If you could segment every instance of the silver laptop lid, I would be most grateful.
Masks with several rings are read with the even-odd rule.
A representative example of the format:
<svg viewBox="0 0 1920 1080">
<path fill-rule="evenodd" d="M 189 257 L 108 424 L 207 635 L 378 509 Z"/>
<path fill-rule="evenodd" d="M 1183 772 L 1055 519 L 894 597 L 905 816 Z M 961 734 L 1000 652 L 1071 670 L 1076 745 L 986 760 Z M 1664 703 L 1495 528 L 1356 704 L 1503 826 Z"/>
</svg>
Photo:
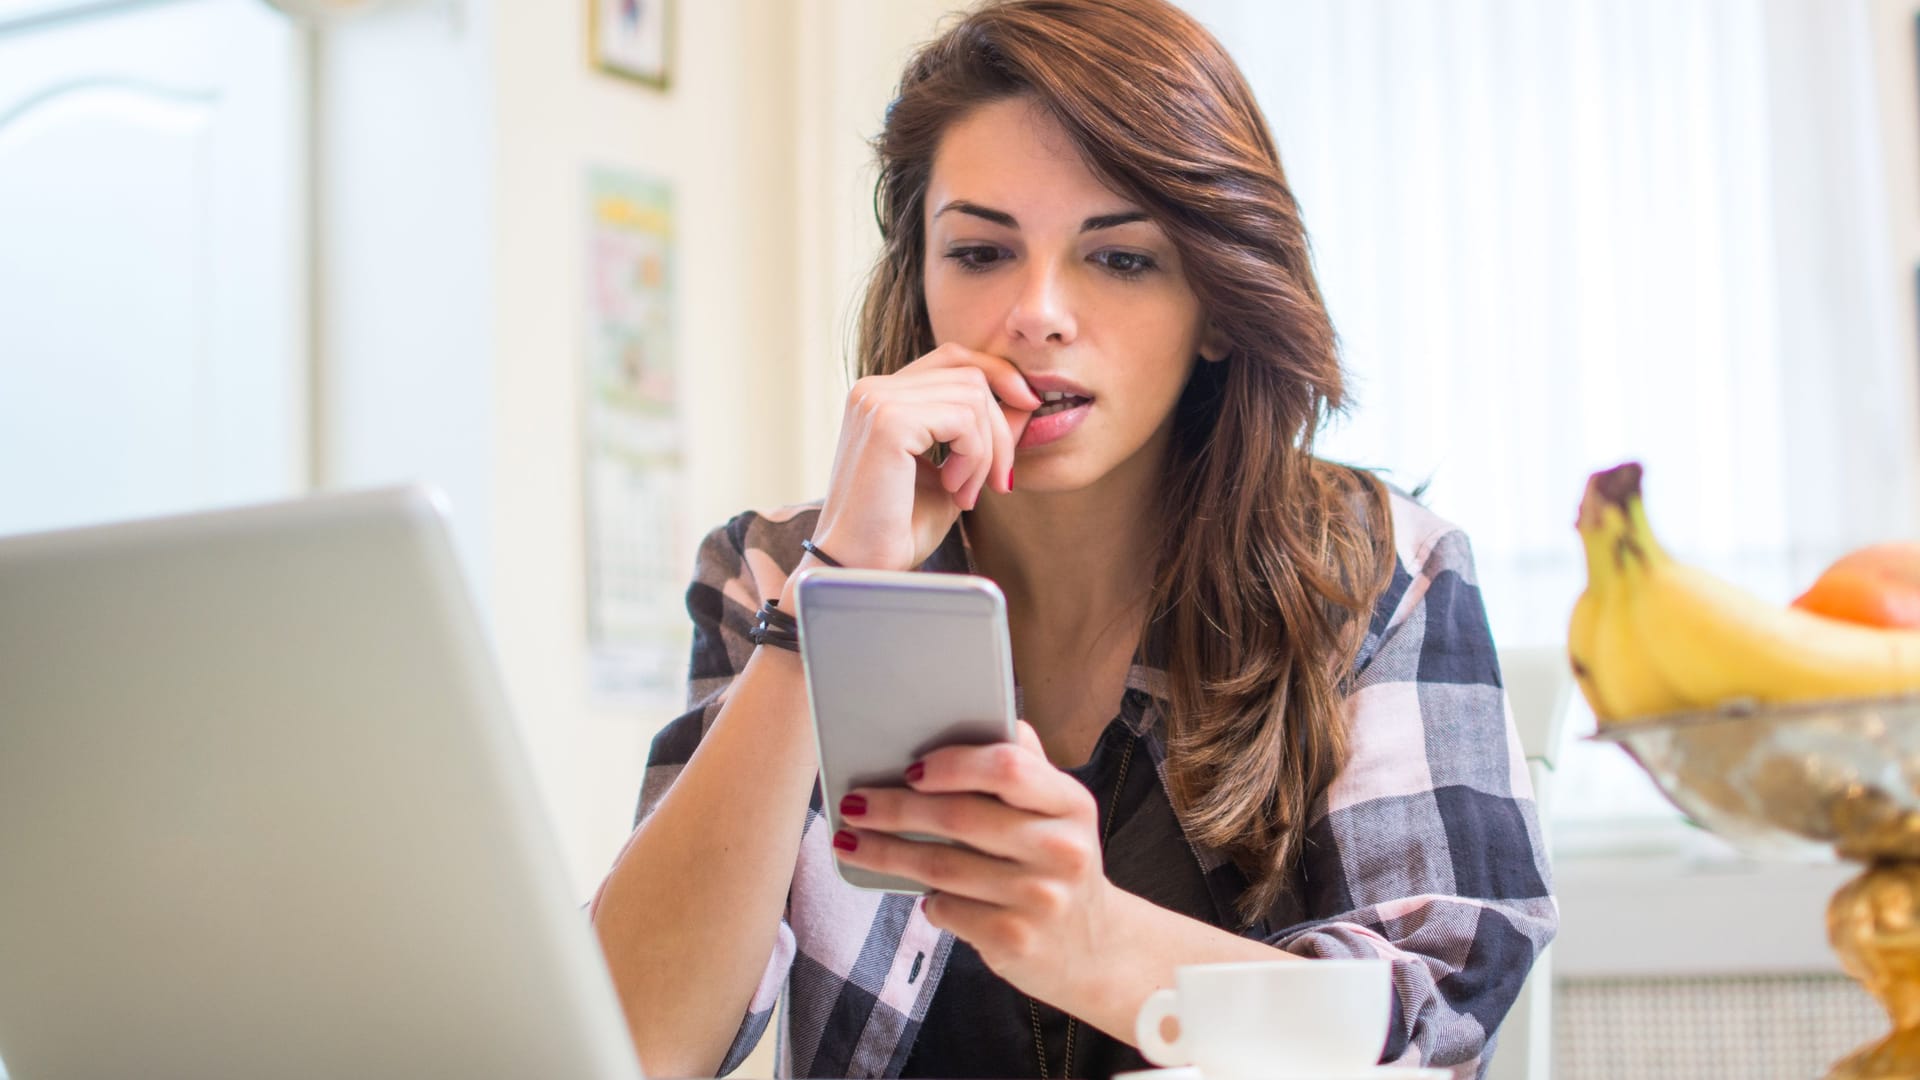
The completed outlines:
<svg viewBox="0 0 1920 1080">
<path fill-rule="evenodd" d="M 639 1068 L 601 957 L 564 875 L 492 662 L 452 554 L 435 495 L 404 489 L 0 540 L 0 1056 L 16 1076 L 372 1077 L 509 1076 L 638 1078 Z"/>
</svg>

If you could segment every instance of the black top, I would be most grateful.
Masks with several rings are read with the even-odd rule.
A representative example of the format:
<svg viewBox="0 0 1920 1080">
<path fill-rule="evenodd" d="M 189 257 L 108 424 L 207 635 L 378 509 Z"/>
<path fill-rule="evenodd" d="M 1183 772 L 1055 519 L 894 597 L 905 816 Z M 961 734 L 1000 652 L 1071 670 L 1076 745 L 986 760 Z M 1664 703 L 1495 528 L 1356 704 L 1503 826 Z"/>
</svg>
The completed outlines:
<svg viewBox="0 0 1920 1080">
<path fill-rule="evenodd" d="M 1117 886 L 1171 910 L 1211 924 L 1219 922 L 1199 866 L 1175 818 L 1147 752 L 1134 746 L 1115 809 L 1109 810 L 1122 761 L 1136 737 L 1133 728 L 1148 700 L 1140 690 L 1129 690 L 1120 715 L 1108 725 L 1085 765 L 1067 771 L 1094 793 L 1101 827 L 1113 813 L 1105 858 L 1107 877 Z M 901 1075 L 905 1077 L 1038 1077 L 1040 1073 L 1030 1000 L 988 969 L 973 948 L 957 939 Z M 1106 1078 L 1114 1073 L 1151 1067 L 1133 1047 L 1083 1022 L 1076 1024 L 1074 1060 L 1070 1068 L 1061 1069 L 1066 1043 L 1066 1013 L 1041 1002 L 1038 1011 L 1049 1076 Z"/>
</svg>

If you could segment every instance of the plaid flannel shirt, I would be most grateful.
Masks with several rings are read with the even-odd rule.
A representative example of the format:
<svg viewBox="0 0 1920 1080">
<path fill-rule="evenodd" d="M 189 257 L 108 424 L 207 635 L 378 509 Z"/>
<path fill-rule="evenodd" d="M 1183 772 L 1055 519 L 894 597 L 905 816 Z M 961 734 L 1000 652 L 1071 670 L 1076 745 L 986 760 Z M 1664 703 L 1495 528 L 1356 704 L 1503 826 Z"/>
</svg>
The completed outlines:
<svg viewBox="0 0 1920 1080">
<path fill-rule="evenodd" d="M 1466 536 L 1400 492 L 1391 495 L 1396 565 L 1359 654 L 1349 698 L 1350 758 L 1313 813 L 1292 889 L 1272 913 L 1251 927 L 1241 927 L 1235 907 L 1248 879 L 1220 853 L 1189 841 L 1183 857 L 1195 859 L 1223 926 L 1303 957 L 1384 957 L 1393 961 L 1394 1011 L 1384 1062 L 1449 1066 L 1458 1080 L 1478 1076 L 1531 964 L 1555 933 L 1558 915 L 1528 773 L 1506 699 Z M 928 924 L 910 897 L 855 890 L 839 878 L 816 784 L 775 949 L 720 1072 L 731 1073 L 763 1034 L 783 989 L 787 998 L 776 1069 L 781 1077 L 898 1077 L 940 980 L 953 938 Z M 635 826 L 650 814 L 691 756 L 753 648 L 747 636 L 762 601 L 779 596 L 819 513 L 814 505 L 738 516 L 705 538 L 686 600 L 695 626 L 688 709 L 655 737 L 646 769 Z M 1146 708 L 1126 711 L 1165 787 L 1164 672 L 1136 663 L 1126 683 L 1146 696 Z M 958 527 L 922 569 L 968 572 L 969 554 Z"/>
</svg>

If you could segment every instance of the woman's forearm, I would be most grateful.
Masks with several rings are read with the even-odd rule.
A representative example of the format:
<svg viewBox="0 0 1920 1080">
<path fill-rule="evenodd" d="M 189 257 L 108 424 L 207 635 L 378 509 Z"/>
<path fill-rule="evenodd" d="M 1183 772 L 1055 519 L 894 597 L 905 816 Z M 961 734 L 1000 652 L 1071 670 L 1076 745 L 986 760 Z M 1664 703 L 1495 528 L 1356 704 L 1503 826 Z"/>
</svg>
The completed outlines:
<svg viewBox="0 0 1920 1080">
<path fill-rule="evenodd" d="M 622 853 L 595 903 L 593 919 L 641 1059 L 650 1074 L 673 1076 L 714 1076 L 757 988 L 772 951 L 795 864 L 815 773 L 815 754 L 800 658 L 790 651 L 761 647 L 733 682 L 727 700 L 682 773 Z"/>
</svg>

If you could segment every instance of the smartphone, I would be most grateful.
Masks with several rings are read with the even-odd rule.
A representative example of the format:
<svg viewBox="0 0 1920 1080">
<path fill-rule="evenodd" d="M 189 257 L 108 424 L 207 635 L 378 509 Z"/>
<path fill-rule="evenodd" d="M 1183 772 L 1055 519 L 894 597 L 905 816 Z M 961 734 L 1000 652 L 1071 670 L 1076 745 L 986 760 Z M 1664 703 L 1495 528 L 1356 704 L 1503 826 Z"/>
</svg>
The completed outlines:
<svg viewBox="0 0 1920 1080">
<path fill-rule="evenodd" d="M 804 670 L 816 738 L 825 811 L 834 830 L 840 829 L 839 800 L 850 790 L 862 787 L 904 787 L 906 767 L 931 751 L 955 744 L 981 745 L 1014 740 L 1016 719 L 1013 674 L 1004 595 L 990 579 L 971 575 L 813 568 L 796 579 L 796 611 Z M 917 894 L 928 891 L 917 881 L 840 866 L 847 883 L 866 889 Z"/>
</svg>

